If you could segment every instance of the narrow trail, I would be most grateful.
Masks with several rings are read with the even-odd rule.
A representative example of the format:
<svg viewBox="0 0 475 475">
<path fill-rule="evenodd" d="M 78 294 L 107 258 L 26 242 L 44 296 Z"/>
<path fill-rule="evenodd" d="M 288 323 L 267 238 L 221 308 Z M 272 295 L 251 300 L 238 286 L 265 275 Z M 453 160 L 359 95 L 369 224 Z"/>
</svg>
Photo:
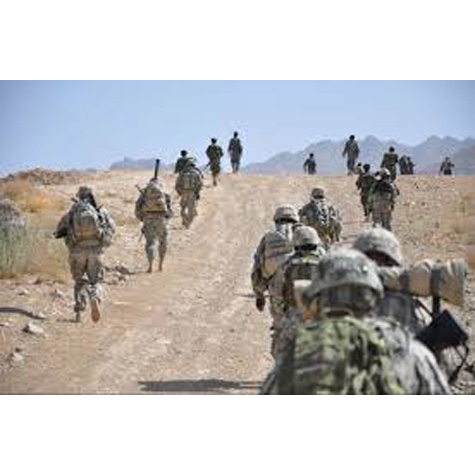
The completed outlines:
<svg viewBox="0 0 475 475">
<path fill-rule="evenodd" d="M 79 325 L 65 323 L 57 332 L 38 347 L 38 354 L 0 381 L 0 393 L 113 393 L 171 394 L 190 393 L 239 394 L 256 393 L 272 362 L 269 352 L 270 343 L 269 332 L 270 319 L 267 313 L 261 314 L 255 309 L 250 287 L 250 273 L 253 252 L 262 234 L 273 226 L 272 217 L 275 206 L 286 203 L 302 206 L 314 186 L 323 184 L 329 196 L 342 210 L 346 224 L 343 234 L 344 241 L 353 238 L 364 225 L 359 205 L 353 206 L 357 196 L 353 179 L 343 178 L 224 176 L 219 188 L 207 187 L 204 192 L 205 198 L 199 209 L 200 214 L 188 231 L 175 226 L 170 236 L 170 250 L 163 273 L 137 274 L 125 287 L 110 289 L 103 320 L 95 326 L 90 323 Z"/>
</svg>

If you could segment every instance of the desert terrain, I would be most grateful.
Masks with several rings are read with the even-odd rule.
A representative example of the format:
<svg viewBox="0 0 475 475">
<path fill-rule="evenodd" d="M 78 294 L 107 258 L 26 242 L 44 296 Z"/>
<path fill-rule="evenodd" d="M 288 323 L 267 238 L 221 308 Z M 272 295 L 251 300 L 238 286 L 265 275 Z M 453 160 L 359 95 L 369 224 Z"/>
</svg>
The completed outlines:
<svg viewBox="0 0 475 475">
<path fill-rule="evenodd" d="M 60 180 L 22 180 L 21 184 L 1 184 L 0 193 L 16 200 L 39 239 L 29 245 L 27 262 L 3 276 L 0 283 L 0 350 L 0 394 L 255 394 L 271 366 L 268 312 L 260 313 L 255 309 L 250 283 L 253 252 L 264 232 L 273 227 L 272 214 L 277 205 L 289 203 L 299 206 L 304 205 L 313 186 L 323 186 L 332 202 L 342 210 L 344 223 L 343 240 L 348 243 L 370 224 L 364 221 L 354 177 L 223 175 L 219 187 L 213 188 L 208 174 L 199 207 L 199 215 L 187 231 L 181 225 L 177 196 L 174 190 L 174 176 L 165 173 L 163 177 L 172 195 L 175 215 L 170 221 L 169 249 L 163 273 L 145 274 L 147 264 L 133 207 L 138 194 L 135 184 L 143 186 L 151 175 L 147 172 L 112 171 L 70 176 Z M 471 259 L 465 306 L 454 310 L 471 334 L 471 349 L 474 350 L 475 281 L 473 275 L 474 257 L 470 253 L 470 218 L 475 212 L 475 178 L 457 177 L 403 176 L 397 182 L 400 192 L 393 223 L 394 229 L 401 241 L 408 262 L 425 258 L 444 259 L 462 257 Z M 69 207 L 78 185 L 90 184 L 103 204 L 108 208 L 117 225 L 116 239 L 103 258 L 107 269 L 105 280 L 106 299 L 101 321 L 95 325 L 88 317 L 80 324 L 74 323 L 72 288 L 64 243 L 51 238 L 56 222 Z M 472 355 L 453 391 L 457 393 L 475 394 L 475 381 Z M 40 328 L 35 333 L 25 331 L 29 321 Z M 25 310 L 23 315 L 6 307 Z"/>
</svg>

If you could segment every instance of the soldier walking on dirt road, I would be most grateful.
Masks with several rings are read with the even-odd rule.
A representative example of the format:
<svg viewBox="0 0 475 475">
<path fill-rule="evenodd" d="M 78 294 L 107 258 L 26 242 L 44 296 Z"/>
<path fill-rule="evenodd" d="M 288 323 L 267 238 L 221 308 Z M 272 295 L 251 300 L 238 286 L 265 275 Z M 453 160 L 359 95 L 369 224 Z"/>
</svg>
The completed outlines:
<svg viewBox="0 0 475 475">
<path fill-rule="evenodd" d="M 81 314 L 86 308 L 88 298 L 90 302 L 92 320 L 96 322 L 100 320 L 101 284 L 104 274 L 102 255 L 106 247 L 110 246 L 115 230 L 115 224 L 106 208 L 99 205 L 90 187 L 81 186 L 76 195 L 75 202 L 69 211 L 62 217 L 57 226 L 55 234 L 55 238 L 64 238 L 69 251 L 69 260 L 71 273 L 75 283 L 74 291 L 76 323 L 81 321 Z"/>
<path fill-rule="evenodd" d="M 213 185 L 217 186 L 218 182 L 218 178 L 220 174 L 221 170 L 221 159 L 224 154 L 222 149 L 217 143 L 217 139 L 212 137 L 211 142 L 206 151 L 206 154 L 209 160 L 208 164 L 210 167 L 213 179 Z"/>
<path fill-rule="evenodd" d="M 349 139 L 346 143 L 342 155 L 343 157 L 347 156 L 347 175 L 351 175 L 355 173 L 355 166 L 359 156 L 360 150 L 357 142 L 354 135 L 350 135 Z"/>
<path fill-rule="evenodd" d="M 233 136 L 234 137 L 230 139 L 228 147 L 228 152 L 230 156 L 231 164 L 233 173 L 237 173 L 239 171 L 241 159 L 243 152 L 243 147 L 240 139 L 238 136 L 238 132 L 234 132 Z"/>
</svg>

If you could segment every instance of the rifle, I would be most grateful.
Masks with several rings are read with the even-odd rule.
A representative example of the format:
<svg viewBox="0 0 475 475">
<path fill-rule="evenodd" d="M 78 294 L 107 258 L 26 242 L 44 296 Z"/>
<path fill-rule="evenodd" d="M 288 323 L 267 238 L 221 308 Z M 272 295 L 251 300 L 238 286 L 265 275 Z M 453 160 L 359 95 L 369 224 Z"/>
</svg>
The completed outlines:
<svg viewBox="0 0 475 475">
<path fill-rule="evenodd" d="M 156 159 L 155 164 L 154 175 L 153 179 L 156 180 L 157 180 L 158 176 L 158 174 L 160 166 L 160 159 Z"/>
</svg>

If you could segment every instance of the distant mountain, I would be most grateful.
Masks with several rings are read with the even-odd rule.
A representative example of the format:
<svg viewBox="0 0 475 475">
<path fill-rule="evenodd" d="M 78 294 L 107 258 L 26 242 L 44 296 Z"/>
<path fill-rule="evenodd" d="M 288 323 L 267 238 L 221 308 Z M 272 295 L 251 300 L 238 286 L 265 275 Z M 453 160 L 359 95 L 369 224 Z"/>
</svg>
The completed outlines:
<svg viewBox="0 0 475 475">
<path fill-rule="evenodd" d="M 153 170 L 155 166 L 155 159 L 138 159 L 124 158 L 123 160 L 112 163 L 109 170 Z M 172 169 L 173 165 L 162 162 L 160 166 L 162 170 L 167 170 Z"/>
<path fill-rule="evenodd" d="M 434 170 L 428 166 L 439 163 L 446 156 L 453 156 L 461 151 L 475 146 L 475 139 L 471 138 L 460 140 L 450 137 L 440 138 L 433 135 L 417 146 L 410 146 L 391 140 L 382 141 L 373 136 L 369 136 L 359 141 L 360 151 L 360 161 L 364 163 L 370 163 L 373 168 L 379 167 L 384 153 L 388 150 L 389 146 L 393 146 L 399 155 L 411 155 L 416 165 L 416 173 L 420 173 L 426 170 Z M 304 162 L 310 152 L 314 152 L 317 163 L 317 173 L 325 175 L 343 174 L 346 170 L 346 160 L 342 156 L 345 140 L 337 141 L 325 140 L 310 145 L 303 150 L 294 153 L 288 152 L 282 152 L 261 163 L 252 163 L 243 169 L 244 172 L 256 174 L 288 174 L 301 173 Z"/>
</svg>

